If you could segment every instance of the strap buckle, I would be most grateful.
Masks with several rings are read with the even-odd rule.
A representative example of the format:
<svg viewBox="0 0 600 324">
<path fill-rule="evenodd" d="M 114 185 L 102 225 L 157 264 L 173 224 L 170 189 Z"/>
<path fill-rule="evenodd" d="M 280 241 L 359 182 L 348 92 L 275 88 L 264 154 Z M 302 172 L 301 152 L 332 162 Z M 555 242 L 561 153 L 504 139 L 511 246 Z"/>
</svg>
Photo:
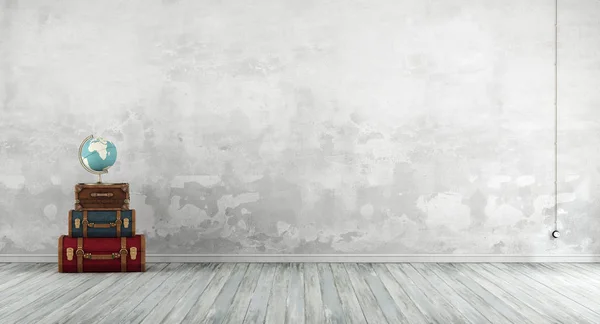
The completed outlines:
<svg viewBox="0 0 600 324">
<path fill-rule="evenodd" d="M 76 256 L 85 256 L 84 250 L 79 248 L 76 251 Z"/>
</svg>

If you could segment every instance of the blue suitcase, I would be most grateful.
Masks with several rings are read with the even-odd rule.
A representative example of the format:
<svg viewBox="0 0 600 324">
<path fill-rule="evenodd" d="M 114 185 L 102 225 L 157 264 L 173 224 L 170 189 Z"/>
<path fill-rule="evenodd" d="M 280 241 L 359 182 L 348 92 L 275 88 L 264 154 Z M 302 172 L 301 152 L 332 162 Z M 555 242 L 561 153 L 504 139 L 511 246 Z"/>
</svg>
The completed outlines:
<svg viewBox="0 0 600 324">
<path fill-rule="evenodd" d="M 69 210 L 68 231 L 68 236 L 76 238 L 82 237 L 84 238 L 91 237 L 98 238 L 133 237 L 135 234 L 135 210 L 131 209 L 129 210 L 85 210 L 81 211 L 73 210 Z"/>
</svg>

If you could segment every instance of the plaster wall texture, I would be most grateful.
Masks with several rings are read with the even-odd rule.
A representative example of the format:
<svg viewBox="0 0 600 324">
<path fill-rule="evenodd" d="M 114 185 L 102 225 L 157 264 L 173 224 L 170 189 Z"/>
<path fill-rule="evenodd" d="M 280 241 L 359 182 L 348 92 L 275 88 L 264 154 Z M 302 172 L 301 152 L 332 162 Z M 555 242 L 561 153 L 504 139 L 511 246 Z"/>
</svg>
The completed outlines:
<svg viewBox="0 0 600 324">
<path fill-rule="evenodd" d="M 157 1 L 0 0 L 0 254 L 55 253 L 57 236 L 66 232 L 68 210 L 72 208 L 74 183 L 95 181 L 77 162 L 78 144 L 89 133 L 106 137 L 116 143 L 120 156 L 104 181 L 131 183 L 131 206 L 138 211 L 138 231 L 147 235 L 149 253 L 438 254 L 600 254 L 600 166 L 600 78 L 600 0 L 559 1 L 559 225 L 563 235 L 560 240 L 549 239 L 554 226 L 554 0 L 471 1 L 361 0 Z"/>
</svg>

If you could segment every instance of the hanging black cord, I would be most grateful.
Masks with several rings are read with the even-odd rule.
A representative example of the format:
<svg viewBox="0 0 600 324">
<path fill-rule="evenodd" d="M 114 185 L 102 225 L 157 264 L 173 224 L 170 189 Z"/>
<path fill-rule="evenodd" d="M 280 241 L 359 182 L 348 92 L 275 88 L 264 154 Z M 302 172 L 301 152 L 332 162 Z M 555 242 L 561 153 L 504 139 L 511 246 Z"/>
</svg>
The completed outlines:
<svg viewBox="0 0 600 324">
<path fill-rule="evenodd" d="M 555 47 L 554 68 L 554 103 L 555 123 L 554 127 L 555 132 L 554 155 L 555 159 L 554 164 L 554 207 L 554 230 L 552 234 L 553 238 L 557 238 L 561 235 L 558 230 L 558 165 L 558 75 L 557 77 L 558 69 L 557 65 L 558 63 L 558 0 L 555 0 L 555 35 L 554 43 Z"/>
</svg>

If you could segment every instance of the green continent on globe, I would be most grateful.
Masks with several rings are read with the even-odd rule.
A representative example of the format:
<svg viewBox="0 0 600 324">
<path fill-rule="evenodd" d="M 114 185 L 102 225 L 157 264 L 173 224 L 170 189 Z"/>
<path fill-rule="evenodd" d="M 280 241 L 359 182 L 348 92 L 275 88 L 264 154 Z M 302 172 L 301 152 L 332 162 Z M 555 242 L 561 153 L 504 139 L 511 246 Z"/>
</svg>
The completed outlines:
<svg viewBox="0 0 600 324">
<path fill-rule="evenodd" d="M 81 153 L 81 158 L 86 166 L 95 171 L 102 171 L 108 169 L 116 162 L 117 156 L 117 150 L 115 144 L 100 137 L 95 138 L 91 138 L 84 143 Z"/>
</svg>

